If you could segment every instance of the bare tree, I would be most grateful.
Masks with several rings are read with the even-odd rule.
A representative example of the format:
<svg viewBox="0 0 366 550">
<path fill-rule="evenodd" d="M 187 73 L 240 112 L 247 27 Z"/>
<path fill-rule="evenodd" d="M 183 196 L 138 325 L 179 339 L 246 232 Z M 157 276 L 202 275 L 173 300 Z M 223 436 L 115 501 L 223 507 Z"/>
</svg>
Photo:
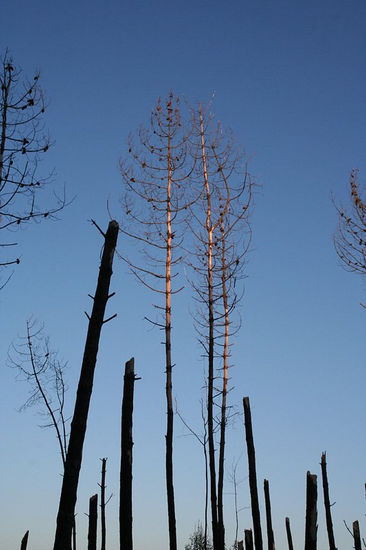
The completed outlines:
<svg viewBox="0 0 366 550">
<path fill-rule="evenodd" d="M 50 349 L 49 340 L 44 334 L 43 327 L 38 325 L 35 321 L 28 320 L 26 324 L 26 336 L 17 344 L 13 344 L 9 353 L 9 360 L 10 366 L 17 369 L 19 377 L 29 384 L 30 394 L 25 403 L 19 409 L 24 410 L 32 406 L 41 404 L 41 413 L 45 415 L 47 420 L 43 427 L 51 427 L 55 430 L 63 466 L 65 465 L 67 444 L 67 418 L 65 418 L 65 395 L 67 388 L 64 378 L 66 363 L 60 361 L 56 352 Z"/>
<path fill-rule="evenodd" d="M 172 374 L 173 368 L 171 347 L 172 315 L 172 298 L 181 288 L 172 288 L 172 279 L 178 275 L 177 268 L 182 258 L 179 251 L 182 241 L 184 214 L 187 208 L 185 196 L 185 186 L 191 172 L 190 162 L 187 156 L 187 140 L 180 113 L 179 99 L 170 94 L 165 101 L 159 100 L 151 116 L 150 129 L 140 128 L 136 139 L 129 138 L 130 161 L 124 160 L 121 164 L 122 179 L 126 190 L 123 205 L 128 223 L 123 225 L 122 232 L 140 245 L 144 260 L 141 266 L 132 260 L 125 258 L 137 279 L 164 299 L 164 304 L 158 303 L 154 306 L 163 316 L 162 322 L 148 320 L 164 331 L 166 386 L 167 421 L 166 436 L 166 480 L 170 550 L 177 550 L 174 488 L 173 479 L 173 415 Z"/>
<path fill-rule="evenodd" d="M 194 184 L 199 192 L 199 200 L 193 202 L 190 209 L 191 217 L 189 224 L 192 235 L 192 248 L 190 265 L 193 270 L 192 284 L 200 309 L 195 325 L 208 360 L 207 387 L 207 408 L 210 490 L 213 542 L 215 550 L 223 549 L 225 544 L 224 534 L 223 497 L 225 446 L 225 436 L 227 421 L 227 400 L 229 373 L 229 336 L 236 331 L 231 328 L 233 311 L 240 297 L 237 292 L 236 284 L 243 266 L 243 261 L 250 239 L 248 220 L 248 209 L 251 197 L 252 183 L 242 156 L 235 149 L 231 132 L 224 132 L 220 124 L 216 124 L 212 115 L 200 105 L 197 110 L 193 110 L 193 132 L 190 138 L 191 152 L 195 162 Z M 217 488 L 216 485 L 215 432 L 218 425 L 220 433 Z M 222 360 L 222 388 L 218 389 L 215 384 L 219 369 L 215 365 L 218 360 Z M 221 395 L 219 421 L 215 418 L 215 399 Z"/>
<path fill-rule="evenodd" d="M 114 294 L 109 294 L 109 289 L 112 273 L 113 260 L 119 229 L 117 222 L 113 220 L 109 224 L 108 229 L 105 234 L 98 228 L 104 238 L 104 244 L 95 296 L 93 298 L 93 305 L 92 312 L 89 318 L 89 323 L 80 375 L 70 433 L 57 518 L 57 524 L 53 550 L 71 550 L 71 539 L 80 470 L 90 402 L 92 391 L 100 337 L 103 324 L 115 317 L 114 315 L 107 319 L 104 318 L 107 301 Z"/>
<path fill-rule="evenodd" d="M 334 243 L 336 251 L 343 264 L 347 270 L 358 273 L 364 276 L 366 275 L 366 197 L 362 196 L 358 180 L 358 169 L 353 169 L 350 175 L 349 182 L 350 204 L 349 209 L 335 205 L 338 212 L 338 227 L 337 232 L 334 238 Z"/>
<path fill-rule="evenodd" d="M 43 94 L 39 85 L 40 73 L 36 73 L 31 80 L 23 77 L 22 72 L 14 63 L 7 51 L 0 61 L 0 208 L 0 230 L 15 229 L 31 220 L 38 221 L 44 218 L 51 218 L 65 206 L 65 199 L 56 198 L 55 205 L 49 208 L 40 207 L 37 199 L 41 190 L 50 179 L 50 174 L 42 179 L 38 174 L 38 167 L 41 155 L 47 152 L 50 146 L 50 139 L 44 128 L 43 118 L 46 107 Z M 2 257 L 0 261 L 1 266 L 16 264 L 20 262 L 19 258 L 13 259 Z M 12 242 L 1 242 L 0 247 L 8 247 L 17 244 Z"/>
</svg>

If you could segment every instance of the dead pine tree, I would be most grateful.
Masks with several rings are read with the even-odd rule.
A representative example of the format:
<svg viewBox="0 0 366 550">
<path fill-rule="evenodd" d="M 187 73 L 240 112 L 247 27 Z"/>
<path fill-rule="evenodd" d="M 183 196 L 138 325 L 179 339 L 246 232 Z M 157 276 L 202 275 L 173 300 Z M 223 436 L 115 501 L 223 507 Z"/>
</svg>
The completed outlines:
<svg viewBox="0 0 366 550">
<path fill-rule="evenodd" d="M 272 525 L 271 506 L 270 500 L 269 483 L 265 478 L 264 483 L 264 492 L 265 500 L 266 516 L 267 530 L 268 550 L 275 550 L 275 546 L 273 529 Z"/>
<path fill-rule="evenodd" d="M 100 494 L 101 496 L 100 501 L 101 529 L 101 550 L 106 550 L 106 506 L 110 499 L 112 494 L 106 502 L 106 468 L 107 458 L 103 458 L 99 460 L 103 461 L 102 462 L 101 478 L 101 482 L 99 485 L 101 490 Z"/>
<path fill-rule="evenodd" d="M 288 547 L 289 550 L 294 550 L 292 536 L 290 524 L 290 520 L 287 516 L 285 519 L 286 535 L 287 535 Z"/>
<path fill-rule="evenodd" d="M 327 473 L 326 453 L 324 451 L 321 456 L 321 464 L 322 480 L 324 501 L 326 520 L 327 529 L 329 545 L 329 550 L 337 550 L 335 542 L 332 519 L 331 512 L 331 507 L 329 495 L 329 489 Z"/>
<path fill-rule="evenodd" d="M 250 240 L 250 233 L 248 221 L 248 208 L 250 203 L 252 186 L 243 158 L 235 149 L 231 133 L 223 131 L 220 125 L 214 122 L 214 117 L 200 104 L 196 110 L 192 109 L 193 131 L 189 139 L 195 168 L 192 177 L 192 181 L 199 199 L 193 202 L 190 208 L 190 245 L 191 251 L 189 264 L 192 272 L 191 283 L 200 307 L 194 322 L 208 361 L 207 378 L 207 421 L 209 460 L 211 513 L 214 550 L 223 550 L 225 546 L 223 503 L 224 467 L 225 457 L 225 435 L 228 415 L 227 400 L 229 374 L 229 338 L 235 331 L 232 327 L 232 315 L 239 298 L 235 287 L 244 263 L 243 259 Z M 214 436 L 217 426 L 220 433 L 218 468 L 216 465 Z M 217 405 L 220 412 L 217 420 L 215 410 L 215 400 L 219 396 L 222 402 Z M 221 370 L 222 388 L 217 388 L 215 383 Z"/>
<path fill-rule="evenodd" d="M 243 401 L 244 415 L 245 430 L 247 446 L 248 463 L 249 471 L 249 481 L 251 501 L 252 516 L 253 522 L 254 536 L 255 550 L 263 550 L 263 545 L 261 525 L 259 503 L 258 496 L 256 472 L 255 451 L 252 427 L 251 413 L 250 406 L 249 397 L 244 397 Z"/>
<path fill-rule="evenodd" d="M 96 494 L 89 498 L 88 530 L 88 550 L 97 550 L 97 525 L 98 495 Z"/>
<path fill-rule="evenodd" d="M 349 182 L 350 206 L 347 208 L 341 206 L 335 205 L 338 212 L 338 226 L 337 231 L 334 237 L 334 245 L 338 256 L 346 269 L 364 276 L 366 276 L 366 197 L 362 195 L 358 180 L 358 170 L 351 171 Z"/>
<path fill-rule="evenodd" d="M 187 138 L 181 115 L 179 99 L 170 94 L 165 101 L 159 100 L 151 115 L 150 129 L 141 128 L 135 139 L 130 138 L 128 148 L 129 159 L 124 159 L 120 164 L 125 193 L 123 201 L 124 219 L 121 231 L 139 246 L 143 261 L 132 258 L 123 258 L 139 281 L 162 298 L 162 303 L 155 304 L 159 320 L 145 318 L 164 332 L 166 386 L 165 387 L 167 415 L 166 436 L 166 481 L 170 550 L 177 550 L 173 464 L 173 375 L 172 348 L 172 296 L 183 287 L 173 288 L 172 283 L 173 279 L 178 276 L 178 267 L 182 259 L 180 250 L 183 238 L 184 220 L 187 209 L 186 187 L 192 168 L 192 162 L 187 156 Z"/>
<path fill-rule="evenodd" d="M 121 454 L 120 477 L 120 495 L 119 518 L 120 550 L 133 550 L 133 536 L 132 527 L 133 521 L 132 498 L 132 482 L 133 438 L 132 434 L 133 418 L 134 382 L 140 378 L 135 376 L 134 367 L 134 357 L 125 363 L 124 383 L 122 405 L 121 438 Z"/>
<path fill-rule="evenodd" d="M 253 534 L 251 529 L 245 529 L 244 534 L 245 546 L 245 550 L 254 550 L 253 539 Z"/>
<path fill-rule="evenodd" d="M 317 477 L 315 474 L 311 474 L 308 470 L 307 474 L 306 495 L 306 510 L 305 533 L 305 550 L 317 550 Z"/>
<path fill-rule="evenodd" d="M 359 523 L 357 520 L 353 522 L 353 530 L 354 546 L 355 550 L 361 550 L 361 539 L 360 532 Z"/>
<path fill-rule="evenodd" d="M 104 244 L 95 296 L 93 298 L 93 306 L 91 316 L 87 315 L 89 322 L 84 352 L 71 427 L 67 452 L 58 511 L 54 546 L 54 550 L 70 550 L 72 529 L 74 518 L 80 469 L 81 468 L 83 447 L 86 432 L 88 415 L 93 386 L 94 375 L 102 326 L 116 315 L 104 320 L 105 311 L 107 302 L 110 297 L 109 290 L 112 273 L 112 265 L 119 229 L 117 221 L 111 221 L 105 234 L 98 228 L 104 239 Z"/>
<path fill-rule="evenodd" d="M 28 529 L 22 539 L 21 544 L 20 550 L 26 550 L 27 548 L 29 534 L 29 530 Z"/>
<path fill-rule="evenodd" d="M 45 218 L 53 218 L 65 205 L 65 198 L 57 199 L 55 204 L 46 209 L 39 206 L 37 200 L 42 190 L 51 179 L 50 175 L 43 177 L 39 175 L 38 170 L 42 155 L 48 151 L 51 145 L 49 136 L 44 129 L 44 115 L 46 108 L 43 92 L 39 84 L 40 78 L 40 73 L 36 72 L 31 79 L 25 78 L 7 51 L 0 59 L 0 230 L 15 229 L 25 226 L 29 221 L 40 221 Z M 0 267 L 20 263 L 20 258 L 11 259 L 7 257 L 0 257 Z M 1 241 L 0 248 L 8 249 L 18 243 L 8 242 Z"/>
</svg>

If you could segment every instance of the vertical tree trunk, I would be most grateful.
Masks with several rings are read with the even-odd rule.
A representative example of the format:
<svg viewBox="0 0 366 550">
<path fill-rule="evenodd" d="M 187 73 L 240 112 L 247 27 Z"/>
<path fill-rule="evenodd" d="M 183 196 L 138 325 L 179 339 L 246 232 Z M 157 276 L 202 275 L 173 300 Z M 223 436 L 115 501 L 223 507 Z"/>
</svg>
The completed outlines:
<svg viewBox="0 0 366 550">
<path fill-rule="evenodd" d="M 272 525 L 271 508 L 269 488 L 269 482 L 265 478 L 264 483 L 264 492 L 265 500 L 266 516 L 267 532 L 268 546 L 268 550 L 275 550 L 275 546 L 273 530 Z"/>
<path fill-rule="evenodd" d="M 72 533 L 72 550 L 76 550 L 77 546 L 76 539 L 76 522 L 75 513 L 73 518 Z"/>
<path fill-rule="evenodd" d="M 22 539 L 21 544 L 20 550 L 26 550 L 28 541 L 29 534 L 29 530 L 28 529 Z"/>
<path fill-rule="evenodd" d="M 253 534 L 251 529 L 246 530 L 244 531 L 245 549 L 246 550 L 252 550 L 254 549 L 253 544 Z"/>
<path fill-rule="evenodd" d="M 96 494 L 90 497 L 89 504 L 89 511 L 88 534 L 88 550 L 97 550 L 97 517 L 98 495 Z"/>
<path fill-rule="evenodd" d="M 106 531 L 105 508 L 105 491 L 106 487 L 105 483 L 106 473 L 106 464 L 107 458 L 102 458 L 102 463 L 101 482 L 100 486 L 101 490 L 101 502 L 100 506 L 101 510 L 101 550 L 106 550 Z"/>
<path fill-rule="evenodd" d="M 111 221 L 106 233 L 97 286 L 93 303 L 92 313 L 90 317 L 81 370 L 70 434 L 58 511 L 54 550 L 70 550 L 72 529 L 74 517 L 78 483 L 82 459 L 82 454 L 87 424 L 88 415 L 101 330 L 104 320 L 105 309 L 109 295 L 109 289 L 112 272 L 113 257 L 117 240 L 119 227 L 116 221 Z"/>
<path fill-rule="evenodd" d="M 324 452 L 321 457 L 321 464 L 322 478 L 324 501 L 327 529 L 329 544 L 329 550 L 336 550 L 334 534 L 332 521 L 330 501 L 329 494 L 329 490 L 327 474 L 326 453 Z"/>
<path fill-rule="evenodd" d="M 317 475 L 311 474 L 308 470 L 307 475 L 307 484 L 306 507 L 306 514 L 305 537 L 305 550 L 317 550 Z"/>
<path fill-rule="evenodd" d="M 255 549 L 258 550 L 263 550 L 263 546 L 261 526 L 259 504 L 258 497 L 256 473 L 255 452 L 252 428 L 251 414 L 249 397 L 244 397 L 243 401 L 245 426 L 249 473 L 249 480 L 251 500 L 251 505 L 253 522 Z"/>
<path fill-rule="evenodd" d="M 132 509 L 132 465 L 133 457 L 132 453 L 133 445 L 132 429 L 133 423 L 133 411 L 134 383 L 136 379 L 134 369 L 134 358 L 132 358 L 125 364 L 124 385 L 122 407 L 121 447 L 120 489 L 120 503 L 119 516 L 120 538 L 120 550 L 133 550 L 132 524 L 133 520 Z"/>
<path fill-rule="evenodd" d="M 290 525 L 290 521 L 288 517 L 285 518 L 286 531 L 288 543 L 288 546 L 289 550 L 294 550 L 293 545 L 291 529 Z"/>
<path fill-rule="evenodd" d="M 243 540 L 239 540 L 241 541 L 238 541 L 237 546 L 237 550 L 244 550 L 244 545 Z"/>
<path fill-rule="evenodd" d="M 360 534 L 359 523 L 357 520 L 353 522 L 353 528 L 354 546 L 355 550 L 361 550 L 361 539 Z"/>
</svg>

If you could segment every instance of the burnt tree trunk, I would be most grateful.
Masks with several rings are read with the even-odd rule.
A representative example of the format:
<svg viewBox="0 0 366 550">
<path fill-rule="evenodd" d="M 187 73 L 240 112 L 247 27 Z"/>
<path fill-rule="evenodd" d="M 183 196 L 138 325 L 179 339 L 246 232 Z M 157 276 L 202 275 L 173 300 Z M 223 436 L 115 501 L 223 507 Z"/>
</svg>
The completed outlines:
<svg viewBox="0 0 366 550">
<path fill-rule="evenodd" d="M 263 550 L 263 546 L 261 526 L 259 504 L 258 497 L 256 473 L 255 452 L 252 428 L 251 414 L 249 397 L 244 397 L 243 401 L 246 438 L 249 473 L 249 480 L 251 500 L 251 506 L 253 523 L 255 550 Z"/>
<path fill-rule="evenodd" d="M 106 504 L 105 499 L 105 491 L 106 487 L 105 483 L 106 473 L 106 464 L 107 458 L 102 458 L 101 485 L 100 483 L 101 493 L 101 502 L 100 506 L 101 510 L 101 550 L 106 550 L 106 530 L 105 509 Z"/>
<path fill-rule="evenodd" d="M 265 500 L 266 516 L 267 532 L 268 546 L 268 550 L 275 550 L 274 534 L 273 532 L 271 512 L 270 496 L 269 489 L 269 482 L 265 478 L 264 483 L 264 492 Z"/>
<path fill-rule="evenodd" d="M 110 221 L 107 232 L 104 236 L 105 240 L 96 291 L 93 300 L 92 312 L 90 317 L 77 393 L 68 446 L 58 512 L 54 546 L 54 550 L 70 550 L 78 483 L 82 459 L 82 453 L 86 430 L 89 407 L 93 385 L 94 374 L 101 331 L 104 320 L 105 309 L 109 296 L 109 289 L 112 272 L 113 257 L 117 240 L 119 227 L 116 221 Z"/>
<path fill-rule="evenodd" d="M 292 538 L 291 528 L 290 525 L 290 521 L 288 517 L 286 517 L 285 520 L 286 531 L 288 543 L 288 546 L 289 550 L 294 550 Z"/>
<path fill-rule="evenodd" d="M 361 539 L 359 526 L 359 522 L 357 520 L 353 522 L 353 528 L 354 546 L 355 550 L 361 550 Z"/>
<path fill-rule="evenodd" d="M 120 487 L 120 501 L 119 516 L 120 538 L 120 550 L 133 550 L 132 524 L 133 520 L 132 509 L 132 458 L 133 440 L 132 436 L 133 416 L 134 383 L 136 379 L 134 371 L 134 358 L 132 358 L 125 364 L 124 385 L 122 407 L 121 447 Z"/>
<path fill-rule="evenodd" d="M 88 533 L 88 550 L 96 550 L 97 546 L 97 509 L 98 495 L 96 494 L 90 497 L 89 504 L 89 510 Z"/>
<path fill-rule="evenodd" d="M 327 530 L 330 550 L 336 550 L 334 534 L 332 521 L 330 500 L 329 495 L 329 490 L 327 474 L 326 453 L 324 452 L 321 457 L 321 462 L 322 480 L 324 500 Z"/>
<path fill-rule="evenodd" d="M 244 531 L 245 549 L 246 550 L 253 550 L 253 534 L 251 529 L 246 530 Z"/>
<path fill-rule="evenodd" d="M 317 550 L 317 475 L 311 474 L 308 470 L 307 475 L 306 509 L 305 539 L 305 550 Z"/>
<path fill-rule="evenodd" d="M 29 534 L 29 530 L 28 529 L 22 539 L 21 544 L 20 550 L 26 550 L 28 541 Z"/>
</svg>

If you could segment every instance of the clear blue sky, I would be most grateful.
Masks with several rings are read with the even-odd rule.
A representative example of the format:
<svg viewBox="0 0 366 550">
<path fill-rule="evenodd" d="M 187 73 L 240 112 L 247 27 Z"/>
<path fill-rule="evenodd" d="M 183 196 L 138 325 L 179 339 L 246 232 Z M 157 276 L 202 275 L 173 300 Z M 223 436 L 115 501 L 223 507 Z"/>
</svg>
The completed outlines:
<svg viewBox="0 0 366 550">
<path fill-rule="evenodd" d="M 365 536 L 363 485 L 365 481 L 365 312 L 359 304 L 365 300 L 365 282 L 341 269 L 331 242 L 337 220 L 330 194 L 345 202 L 349 170 L 359 166 L 361 182 L 366 180 L 366 111 L 365 107 L 366 5 L 363 1 L 192 1 L 93 1 L 59 2 L 2 0 L 0 50 L 7 48 L 28 75 L 39 67 L 49 105 L 46 122 L 55 144 L 40 169 L 56 168 L 55 190 L 66 186 L 68 195 L 77 197 L 58 222 L 31 226 L 16 235 L 22 260 L 8 286 L 0 292 L 1 432 L 1 548 L 16 548 L 26 529 L 30 529 L 29 549 L 48 550 L 52 544 L 60 487 L 61 464 L 53 432 L 40 430 L 41 419 L 31 410 L 19 415 L 17 408 L 26 400 L 26 386 L 14 381 L 14 372 L 5 367 L 9 344 L 25 329 L 25 321 L 31 315 L 43 322 L 54 346 L 68 362 L 69 398 L 71 412 L 87 327 L 84 311 L 91 307 L 87 295 L 95 289 L 101 240 L 87 220 L 94 217 L 103 228 L 108 224 L 107 199 L 118 218 L 121 187 L 118 163 L 130 131 L 147 122 L 156 99 L 172 90 L 192 101 L 207 101 L 215 91 L 215 112 L 224 125 L 230 125 L 251 159 L 251 169 L 260 184 L 252 219 L 253 243 L 248 262 L 245 297 L 241 307 L 243 324 L 233 351 L 231 402 L 240 409 L 243 395 L 251 396 L 260 488 L 264 477 L 270 480 L 275 532 L 278 548 L 285 542 L 284 517 L 290 515 L 296 547 L 303 545 L 306 470 L 320 474 L 320 452 L 327 450 L 335 529 L 339 549 L 353 546 L 342 522 L 359 519 Z M 164 477 L 164 445 L 165 419 L 163 350 L 160 335 L 142 320 L 151 310 L 152 296 L 131 278 L 124 265 L 116 261 L 112 286 L 117 293 L 108 310 L 119 317 L 104 328 L 87 435 L 77 508 L 80 550 L 86 547 L 88 497 L 98 490 L 100 457 L 108 456 L 108 491 L 114 493 L 108 512 L 110 550 L 117 549 L 120 410 L 124 361 L 135 355 L 136 372 L 143 378 L 136 385 L 134 440 L 134 548 L 168 548 Z M 193 426 L 200 428 L 199 404 L 204 367 L 187 310 L 189 292 L 178 300 L 174 310 L 175 342 L 175 394 L 181 411 Z M 175 440 L 175 469 L 179 548 L 203 514 L 202 451 L 177 420 Z M 229 437 L 227 464 L 239 458 L 240 530 L 251 525 L 242 421 L 239 417 Z M 232 487 L 226 483 L 227 543 L 234 541 Z M 319 503 L 320 548 L 325 548 L 325 524 L 321 499 Z M 119 248 L 128 251 L 130 244 L 121 238 Z"/>
</svg>

